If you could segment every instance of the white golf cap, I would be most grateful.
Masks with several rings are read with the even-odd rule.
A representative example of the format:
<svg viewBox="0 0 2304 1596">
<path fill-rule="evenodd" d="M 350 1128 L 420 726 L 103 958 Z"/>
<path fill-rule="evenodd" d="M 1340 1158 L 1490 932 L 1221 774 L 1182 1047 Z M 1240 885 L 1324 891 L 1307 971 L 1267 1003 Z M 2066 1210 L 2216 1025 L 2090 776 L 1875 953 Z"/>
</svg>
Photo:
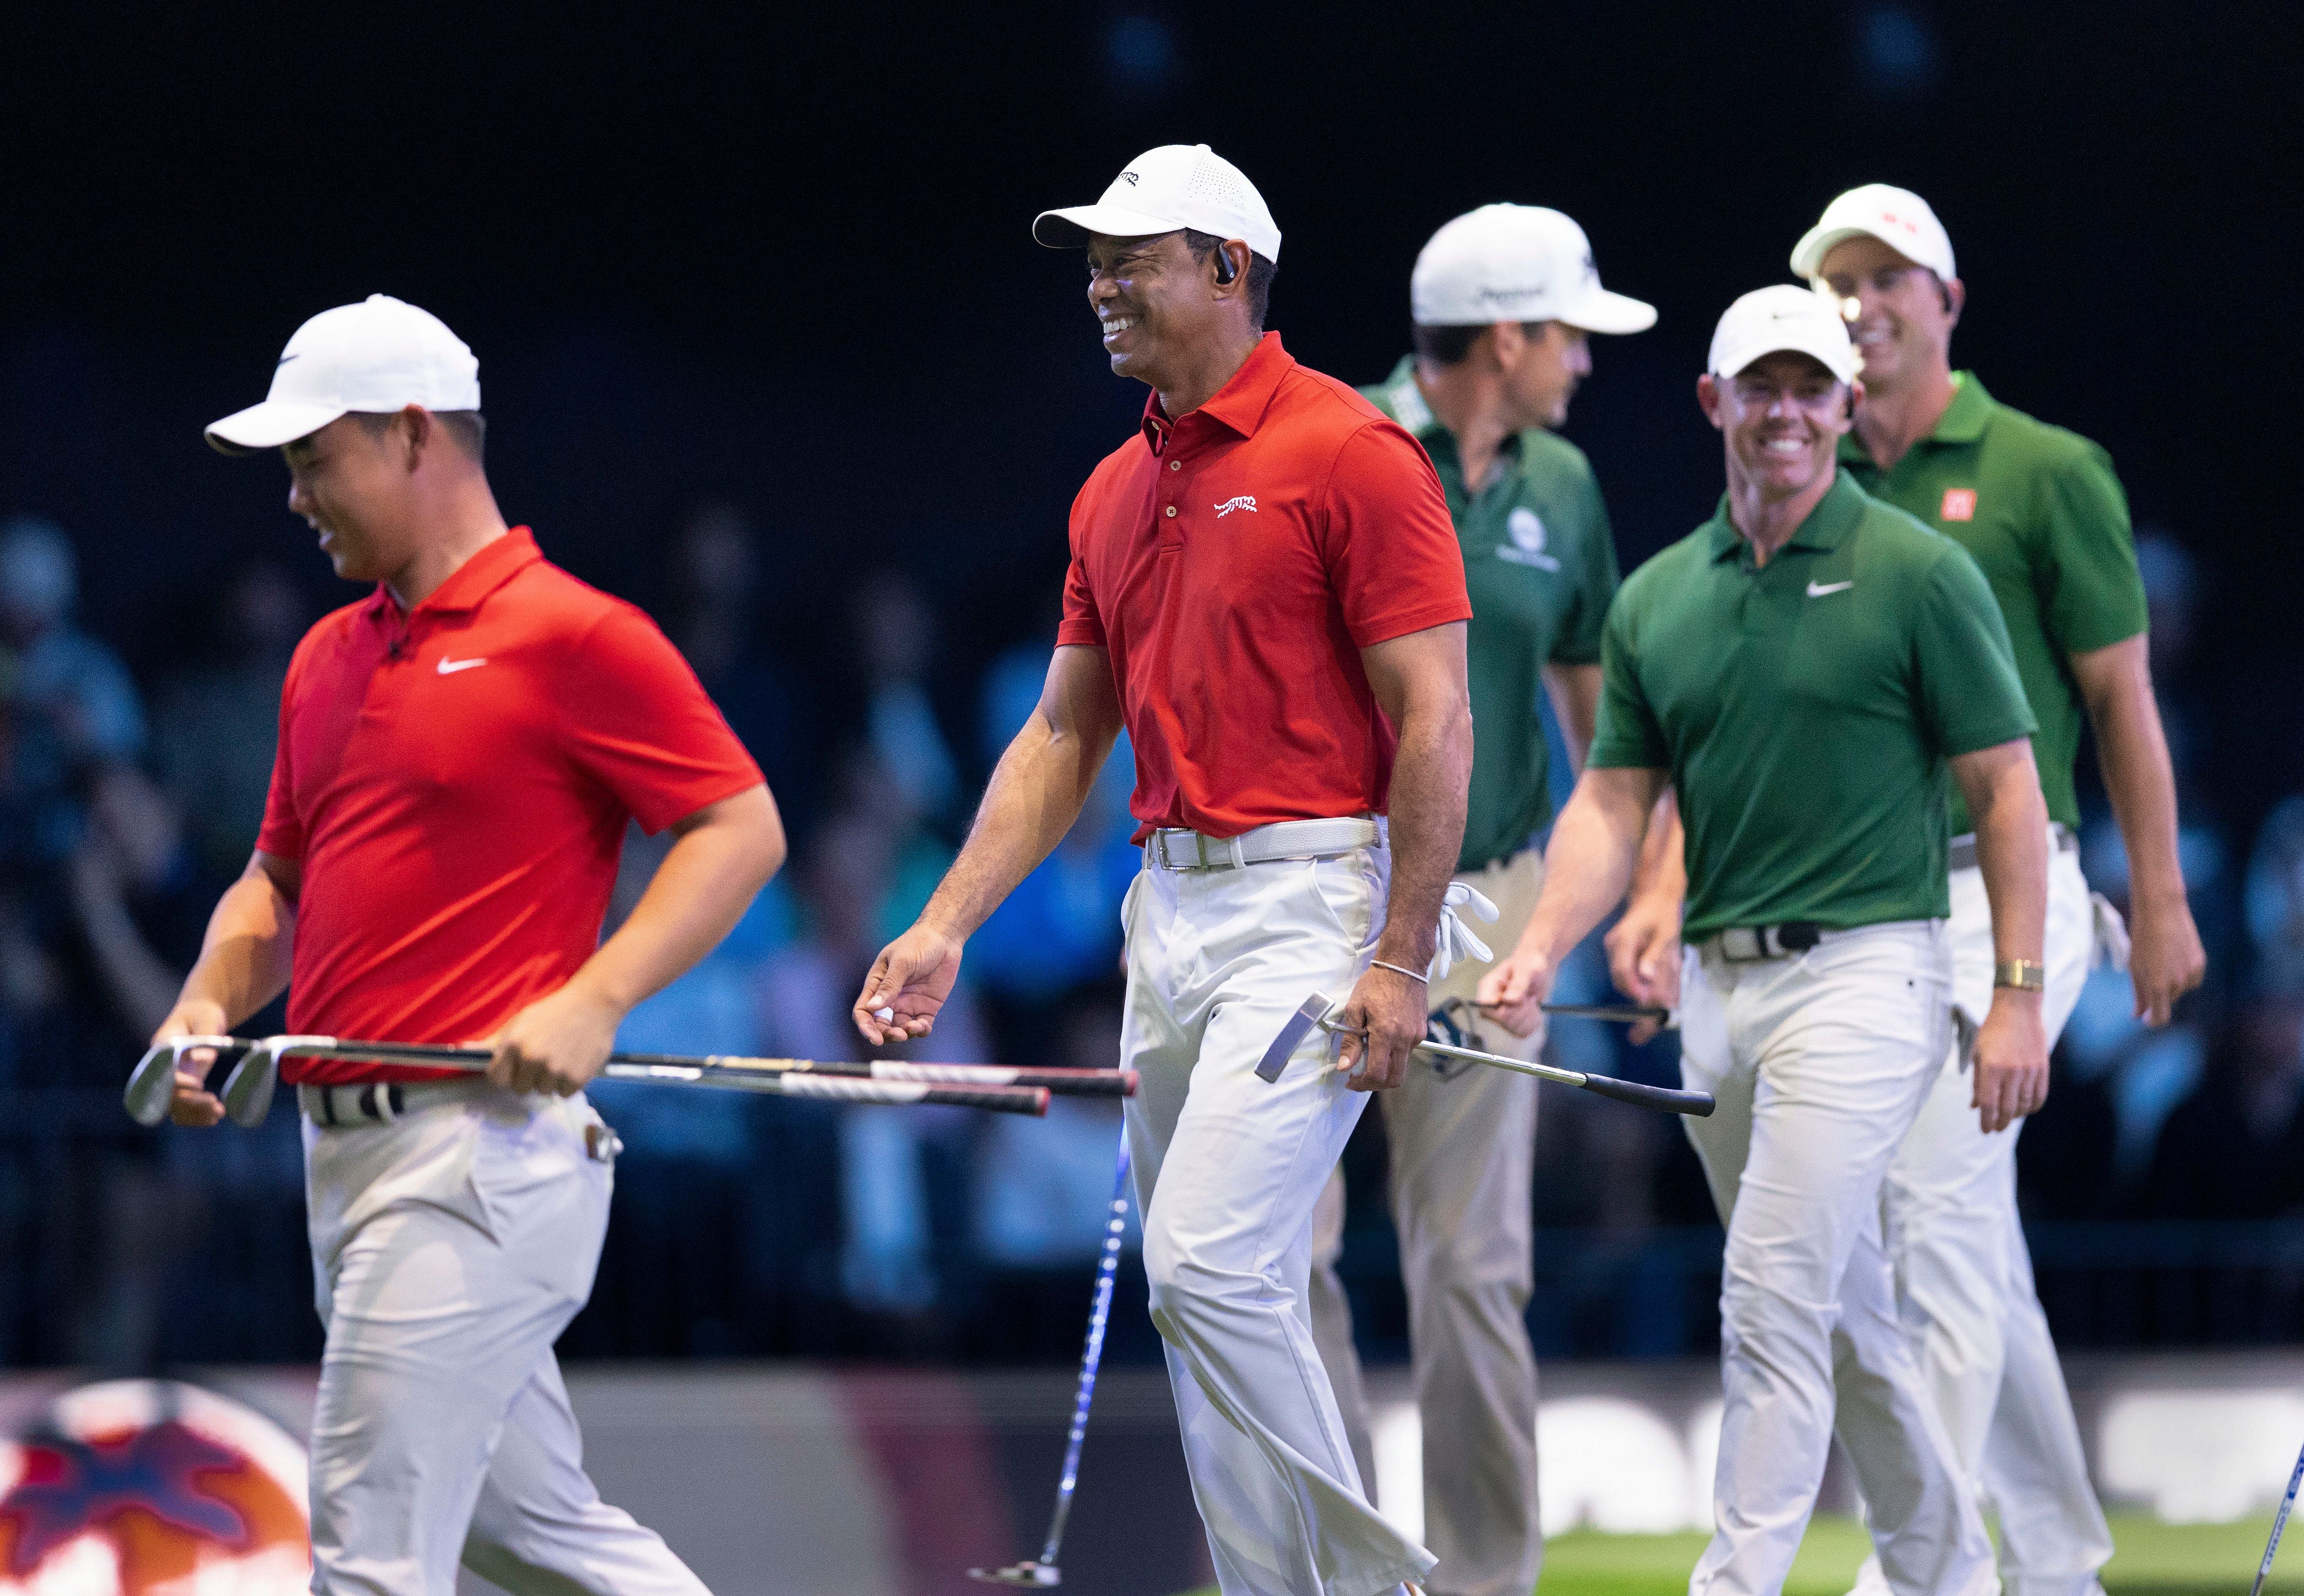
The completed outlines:
<svg viewBox="0 0 2304 1596">
<path fill-rule="evenodd" d="M 1252 252 L 1276 265 L 1282 236 L 1259 193 L 1235 166 L 1201 144 L 1162 146 L 1141 154 L 1111 183 L 1097 204 L 1042 212 L 1033 222 L 1035 241 L 1054 249 L 1085 246 L 1090 234 L 1138 238 L 1187 229 L 1245 241 Z"/>
<path fill-rule="evenodd" d="M 1948 281 L 1957 275 L 1952 249 L 1947 233 L 1927 201 L 1908 190 L 1885 184 L 1868 184 L 1842 193 L 1828 205 L 1818 222 L 1798 241 L 1790 258 L 1793 273 L 1805 280 L 1818 276 L 1825 256 L 1834 246 L 1851 237 L 1868 235 L 1877 239 L 1907 258 Z"/>
<path fill-rule="evenodd" d="M 1586 233 L 1571 217 L 1551 208 L 1498 203 L 1483 207 L 1444 224 L 1421 249 L 1410 278 L 1411 314 L 1415 325 L 1431 326 L 1555 320 L 1593 334 L 1628 334 L 1645 331 L 1657 319 L 1652 305 L 1602 289 Z"/>
<path fill-rule="evenodd" d="M 387 295 L 375 294 L 363 302 L 326 310 L 305 322 L 290 339 L 277 364 L 267 400 L 213 423 L 205 430 L 208 443 L 227 454 L 276 447 L 303 437 L 349 412 L 393 413 L 412 403 L 435 411 L 479 410 L 481 403 L 476 356 L 445 325 L 430 313 Z"/>
<path fill-rule="evenodd" d="M 1732 378 L 1763 356 L 1787 350 L 1812 356 L 1843 383 L 1853 381 L 1861 367 L 1843 319 L 1832 300 L 1810 289 L 1791 284 L 1778 284 L 1744 294 L 1732 303 L 1718 323 L 1709 349 L 1708 371 L 1717 377 Z"/>
</svg>

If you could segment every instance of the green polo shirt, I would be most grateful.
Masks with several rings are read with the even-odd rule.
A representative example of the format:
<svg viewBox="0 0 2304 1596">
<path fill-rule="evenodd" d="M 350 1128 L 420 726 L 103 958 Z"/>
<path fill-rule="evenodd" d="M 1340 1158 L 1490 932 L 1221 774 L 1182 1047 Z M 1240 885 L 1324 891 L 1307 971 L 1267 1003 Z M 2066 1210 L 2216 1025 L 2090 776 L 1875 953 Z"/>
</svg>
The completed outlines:
<svg viewBox="0 0 2304 1596">
<path fill-rule="evenodd" d="M 1665 769 L 1679 792 L 1690 882 L 1683 936 L 1692 942 L 1727 928 L 1800 920 L 1840 927 L 1947 916 L 1947 758 L 2006 742 L 2034 730 L 1998 607 L 1974 562 L 1955 544 L 1868 496 L 1842 472 L 1815 510 L 1763 569 L 1729 521 L 1725 496 L 1713 519 L 1645 563 L 1625 582 L 1608 616 L 1604 651 L 1605 687 L 1590 765 Z"/>
<path fill-rule="evenodd" d="M 2051 818 L 2076 829 L 2080 821 L 2072 775 L 2085 714 L 2068 658 L 2137 637 L 2147 629 L 2146 598 L 2138 569 L 2125 496 L 2106 452 L 2085 438 L 1995 401 L 1971 373 L 1957 373 L 1955 394 L 1934 430 L 1885 473 L 1873 464 L 1852 432 L 1842 440 L 1841 460 L 1861 486 L 1961 544 L 1979 564 L 2003 612 L 2023 686 L 2039 728 L 2033 739 L 2042 790 Z M 1953 834 L 1974 829 L 1964 799 L 1955 788 L 1951 797 Z"/>
<path fill-rule="evenodd" d="M 1473 614 L 1467 638 L 1469 683 L 1475 736 L 1466 827 L 1458 868 L 1470 871 L 1517 852 L 1552 818 L 1546 739 L 1539 707 L 1546 664 L 1595 664 L 1600 660 L 1602 629 L 1618 579 L 1612 530 L 1590 467 L 1580 449 L 1546 430 L 1530 429 L 1505 441 L 1503 467 L 1478 494 L 1468 492 L 1453 435 L 1434 417 L 1415 384 L 1413 358 L 1403 359 L 1385 383 L 1361 392 L 1419 439 L 1435 464 L 1458 533 Z"/>
</svg>

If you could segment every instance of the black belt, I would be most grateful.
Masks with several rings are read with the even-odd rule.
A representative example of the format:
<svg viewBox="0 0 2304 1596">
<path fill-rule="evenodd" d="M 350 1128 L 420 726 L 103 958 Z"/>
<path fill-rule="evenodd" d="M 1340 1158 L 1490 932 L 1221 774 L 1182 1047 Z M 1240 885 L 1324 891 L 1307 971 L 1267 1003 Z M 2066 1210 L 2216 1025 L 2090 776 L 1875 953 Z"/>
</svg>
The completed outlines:
<svg viewBox="0 0 2304 1596">
<path fill-rule="evenodd" d="M 329 1128 L 353 1124 L 387 1124 L 397 1119 L 408 1105 L 405 1090 L 401 1083 L 370 1083 L 326 1085 L 313 1084 L 299 1088 L 300 1107 L 312 1122 Z"/>
<path fill-rule="evenodd" d="M 1720 957 L 1729 962 L 1753 962 L 1781 958 L 1806 951 L 1819 945 L 1825 929 L 1819 923 L 1800 921 L 1751 927 L 1731 927 L 1717 933 L 1706 943 L 1717 950 Z"/>
</svg>

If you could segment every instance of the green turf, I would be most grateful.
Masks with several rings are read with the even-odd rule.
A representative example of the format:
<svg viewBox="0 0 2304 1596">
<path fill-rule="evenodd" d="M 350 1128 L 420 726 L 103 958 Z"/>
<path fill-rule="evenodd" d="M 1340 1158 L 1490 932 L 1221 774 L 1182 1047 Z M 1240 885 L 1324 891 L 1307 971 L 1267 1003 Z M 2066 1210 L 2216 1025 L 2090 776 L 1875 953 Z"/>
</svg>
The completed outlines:
<svg viewBox="0 0 2304 1596">
<path fill-rule="evenodd" d="M 2110 1596 L 2245 1596 L 2262 1555 L 2272 1521 L 2268 1516 L 2229 1524 L 2173 1526 L 2140 1517 L 2115 1517 L 2112 1523 L 2117 1554 L 2103 1574 Z M 1554 1537 L 1547 1544 L 1545 1571 L 1537 1596 L 1679 1596 L 1707 1538 L 1701 1534 L 1615 1535 L 1582 1531 Z M 1861 1525 L 1849 1518 L 1820 1518 L 1813 1524 L 1784 1590 L 1784 1596 L 1843 1596 L 1869 1545 Z M 2286 1535 L 2266 1596 L 2304 1596 L 2304 1548 Z M 1212 1589 L 1190 1596 L 1216 1596 Z"/>
</svg>

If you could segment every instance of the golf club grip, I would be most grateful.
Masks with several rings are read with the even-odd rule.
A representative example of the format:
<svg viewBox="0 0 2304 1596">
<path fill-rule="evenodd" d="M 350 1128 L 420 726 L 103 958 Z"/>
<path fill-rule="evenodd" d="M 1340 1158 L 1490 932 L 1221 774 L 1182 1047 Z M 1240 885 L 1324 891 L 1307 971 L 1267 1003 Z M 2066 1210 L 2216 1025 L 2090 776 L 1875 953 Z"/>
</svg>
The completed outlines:
<svg viewBox="0 0 2304 1596">
<path fill-rule="evenodd" d="M 920 1103 L 980 1109 L 1045 1118 L 1052 1094 L 1046 1087 L 1008 1087 L 978 1088 L 928 1087 L 915 1100 Z"/>
<path fill-rule="evenodd" d="M 1012 1072 L 1013 1085 L 1042 1088 L 1055 1095 L 1091 1097 L 1134 1097 L 1139 1079 L 1135 1070 L 1082 1070 L 1019 1068 Z"/>
<path fill-rule="evenodd" d="M 1711 1094 L 1653 1086 L 1616 1077 L 1587 1073 L 1583 1089 L 1631 1105 L 1656 1110 L 1703 1118 L 1713 1114 L 1716 1103 Z"/>
</svg>

